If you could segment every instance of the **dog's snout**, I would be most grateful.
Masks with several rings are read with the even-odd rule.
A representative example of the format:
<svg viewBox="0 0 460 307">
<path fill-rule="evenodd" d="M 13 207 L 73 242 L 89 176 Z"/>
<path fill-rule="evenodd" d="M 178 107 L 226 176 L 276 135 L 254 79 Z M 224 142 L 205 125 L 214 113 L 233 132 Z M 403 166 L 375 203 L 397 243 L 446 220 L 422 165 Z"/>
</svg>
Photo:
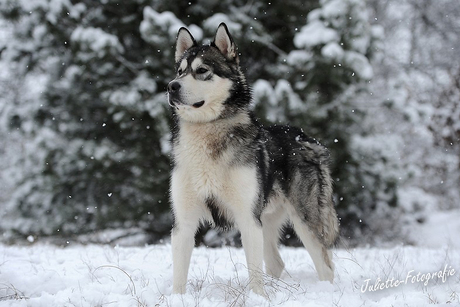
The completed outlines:
<svg viewBox="0 0 460 307">
<path fill-rule="evenodd" d="M 181 86 L 179 82 L 177 81 L 171 81 L 168 85 L 168 93 L 176 93 L 180 90 Z"/>
</svg>

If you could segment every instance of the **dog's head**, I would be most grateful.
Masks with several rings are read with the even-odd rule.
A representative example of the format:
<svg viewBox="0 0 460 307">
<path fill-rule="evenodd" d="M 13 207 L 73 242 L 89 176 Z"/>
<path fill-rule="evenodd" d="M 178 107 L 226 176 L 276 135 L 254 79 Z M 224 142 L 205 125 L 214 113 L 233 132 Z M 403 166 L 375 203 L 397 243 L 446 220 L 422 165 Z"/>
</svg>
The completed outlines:
<svg viewBox="0 0 460 307">
<path fill-rule="evenodd" d="M 225 24 L 221 23 L 218 28 L 213 42 L 209 45 L 199 46 L 189 31 L 185 28 L 181 28 L 177 34 L 175 57 L 176 78 L 168 84 L 168 98 L 170 106 L 174 108 L 176 113 L 181 119 L 192 122 L 209 122 L 221 118 L 229 117 L 247 108 L 250 102 L 249 91 L 243 74 L 240 69 L 236 46 Z"/>
</svg>

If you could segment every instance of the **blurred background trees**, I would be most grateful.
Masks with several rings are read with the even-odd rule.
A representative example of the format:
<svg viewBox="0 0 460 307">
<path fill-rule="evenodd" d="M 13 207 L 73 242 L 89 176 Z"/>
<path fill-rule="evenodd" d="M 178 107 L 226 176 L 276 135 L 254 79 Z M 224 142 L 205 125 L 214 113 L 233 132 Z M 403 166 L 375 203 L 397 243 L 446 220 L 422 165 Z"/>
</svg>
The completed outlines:
<svg viewBox="0 0 460 307">
<path fill-rule="evenodd" d="M 1 0 L 0 67 L 0 132 L 1 136 L 0 227 L 7 235 L 72 235 L 112 228 L 139 228 L 148 233 L 152 243 L 167 236 L 171 226 L 168 197 L 169 163 L 169 113 L 165 93 L 166 84 L 174 77 L 173 60 L 175 37 L 180 26 L 188 26 L 195 38 L 206 43 L 211 40 L 219 23 L 226 22 L 239 48 L 243 68 L 253 89 L 255 113 L 266 124 L 281 122 L 299 126 L 331 149 L 334 161 L 335 198 L 345 239 L 375 241 L 390 240 L 413 223 L 420 223 L 431 210 L 455 208 L 459 190 L 460 70 L 457 58 L 459 22 L 452 17 L 459 11 L 454 1 L 388 1 L 340 0 L 263 2 L 198 0 L 179 4 L 169 1 L 138 0 L 134 1 Z"/>
</svg>

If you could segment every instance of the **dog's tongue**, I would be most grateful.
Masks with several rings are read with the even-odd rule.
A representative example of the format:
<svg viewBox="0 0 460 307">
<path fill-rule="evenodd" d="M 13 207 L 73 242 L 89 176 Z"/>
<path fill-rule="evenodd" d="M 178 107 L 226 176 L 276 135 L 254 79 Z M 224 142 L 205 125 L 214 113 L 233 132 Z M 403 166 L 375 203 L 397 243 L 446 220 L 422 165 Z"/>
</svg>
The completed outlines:
<svg viewBox="0 0 460 307">
<path fill-rule="evenodd" d="M 193 104 L 192 106 L 196 108 L 198 108 L 204 105 L 205 101 L 204 100 Z"/>
</svg>

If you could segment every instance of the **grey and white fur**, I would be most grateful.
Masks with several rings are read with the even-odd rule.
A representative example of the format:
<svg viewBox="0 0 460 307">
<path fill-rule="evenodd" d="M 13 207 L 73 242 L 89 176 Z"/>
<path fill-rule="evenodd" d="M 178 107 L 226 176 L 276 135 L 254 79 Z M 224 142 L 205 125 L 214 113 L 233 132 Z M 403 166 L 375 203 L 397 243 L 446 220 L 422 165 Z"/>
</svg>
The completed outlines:
<svg viewBox="0 0 460 307">
<path fill-rule="evenodd" d="M 168 84 L 168 98 L 174 118 L 173 139 L 173 166 L 170 189 L 175 222 L 172 231 L 173 273 L 173 293 L 185 293 L 188 271 L 194 243 L 194 236 L 201 222 L 210 222 L 213 226 L 225 229 L 236 226 L 240 232 L 249 272 L 249 286 L 255 293 L 265 296 L 263 277 L 263 261 L 266 273 L 278 279 L 285 268 L 278 250 L 279 233 L 285 223 L 290 222 L 312 258 L 320 280 L 333 281 L 334 273 L 331 250 L 338 237 L 338 222 L 332 196 L 333 186 L 329 168 L 330 156 L 329 151 L 314 139 L 306 136 L 300 128 L 276 125 L 266 128 L 256 120 L 250 109 L 251 93 L 240 67 L 236 46 L 226 26 L 223 22 L 218 28 L 213 42 L 209 45 L 199 45 L 186 28 L 181 28 L 177 36 L 175 58 L 176 78 Z"/>
</svg>

